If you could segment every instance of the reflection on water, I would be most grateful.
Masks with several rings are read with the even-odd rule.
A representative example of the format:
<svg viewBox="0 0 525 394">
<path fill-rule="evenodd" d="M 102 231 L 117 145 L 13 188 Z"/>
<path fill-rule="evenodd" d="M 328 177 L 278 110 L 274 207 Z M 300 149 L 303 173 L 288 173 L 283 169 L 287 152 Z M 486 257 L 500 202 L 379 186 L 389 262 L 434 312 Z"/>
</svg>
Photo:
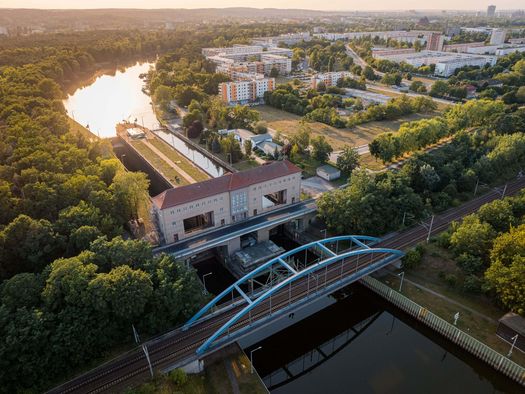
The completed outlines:
<svg viewBox="0 0 525 394">
<path fill-rule="evenodd" d="M 90 85 L 78 89 L 64 101 L 65 107 L 71 117 L 84 126 L 89 125 L 90 130 L 101 137 L 112 137 L 116 135 L 115 125 L 124 120 L 133 121 L 137 119 L 138 124 L 144 124 L 146 128 L 154 129 L 158 128 L 158 122 L 152 108 L 150 97 L 142 92 L 143 82 L 138 76 L 143 73 L 147 73 L 153 63 L 139 63 L 124 70 L 117 70 L 114 75 L 104 75 L 99 77 Z"/>
<path fill-rule="evenodd" d="M 246 353 L 261 346 L 253 355 L 254 365 L 272 394 L 347 393 L 502 393 L 520 392 L 521 388 L 483 363 L 449 343 L 431 331 L 418 325 L 413 319 L 393 308 L 368 290 L 357 286 L 352 286 L 353 295 L 332 305 L 268 338 L 245 349 Z"/>
</svg>

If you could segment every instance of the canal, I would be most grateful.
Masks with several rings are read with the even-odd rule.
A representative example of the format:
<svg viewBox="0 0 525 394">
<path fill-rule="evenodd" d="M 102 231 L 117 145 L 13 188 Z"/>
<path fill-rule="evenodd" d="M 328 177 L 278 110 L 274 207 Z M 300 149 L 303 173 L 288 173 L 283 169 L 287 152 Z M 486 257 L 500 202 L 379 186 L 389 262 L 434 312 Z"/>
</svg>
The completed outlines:
<svg viewBox="0 0 525 394">
<path fill-rule="evenodd" d="M 147 62 L 138 62 L 134 65 L 114 70 L 93 80 L 90 84 L 78 88 L 63 101 L 64 105 L 69 115 L 79 123 L 89 128 L 91 132 L 102 138 L 111 138 L 116 136 L 116 125 L 121 122 L 136 122 L 151 130 L 158 130 L 160 126 L 155 113 L 153 109 L 150 96 L 143 92 L 144 81 L 140 78 L 141 74 L 146 74 L 154 64 Z M 223 175 L 224 169 L 173 134 L 157 131 L 157 135 L 187 158 L 213 177 Z"/>
</svg>

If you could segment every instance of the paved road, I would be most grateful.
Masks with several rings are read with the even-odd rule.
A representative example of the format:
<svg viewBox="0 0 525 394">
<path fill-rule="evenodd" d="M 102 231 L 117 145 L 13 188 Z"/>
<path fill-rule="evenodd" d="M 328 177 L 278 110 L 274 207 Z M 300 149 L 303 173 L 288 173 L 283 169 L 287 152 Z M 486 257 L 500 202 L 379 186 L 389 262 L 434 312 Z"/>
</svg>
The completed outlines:
<svg viewBox="0 0 525 394">
<path fill-rule="evenodd" d="M 149 368 L 144 354 L 141 349 L 135 349 L 61 386 L 51 390 L 51 393 L 88 393 L 121 391 L 126 387 L 143 381 L 149 377 Z M 175 330 L 147 343 L 148 352 L 154 369 L 158 371 L 182 361 L 194 357 L 196 349 L 231 317 L 241 309 L 240 305 L 218 313 L 206 320 L 198 322 L 187 331 Z M 431 235 L 435 235 L 447 228 L 450 223 L 478 210 L 481 205 L 499 198 L 500 194 L 494 190 L 486 194 L 468 202 L 459 207 L 451 209 L 435 217 Z M 429 231 L 419 224 L 402 232 L 388 234 L 376 247 L 400 249 L 406 249 L 426 240 Z M 290 290 L 285 289 L 273 297 L 272 307 L 274 312 L 288 306 L 291 299 L 292 303 L 302 299 L 310 292 L 310 278 L 309 276 L 295 282 Z M 340 270 L 341 264 L 336 264 L 318 276 L 315 282 L 320 281 L 322 286 L 336 282 L 340 276 L 354 272 L 367 266 L 383 257 L 378 256 L 374 259 L 362 258 L 361 263 L 350 261 L 345 264 L 344 270 Z M 264 302 L 252 310 L 251 319 L 255 321 L 268 314 L 269 305 Z M 512 195 L 525 187 L 525 177 L 509 183 L 507 189 L 507 194 Z M 231 327 L 232 332 L 250 325 L 250 320 L 246 317 Z M 308 277 L 308 286 L 306 282 Z"/>
</svg>

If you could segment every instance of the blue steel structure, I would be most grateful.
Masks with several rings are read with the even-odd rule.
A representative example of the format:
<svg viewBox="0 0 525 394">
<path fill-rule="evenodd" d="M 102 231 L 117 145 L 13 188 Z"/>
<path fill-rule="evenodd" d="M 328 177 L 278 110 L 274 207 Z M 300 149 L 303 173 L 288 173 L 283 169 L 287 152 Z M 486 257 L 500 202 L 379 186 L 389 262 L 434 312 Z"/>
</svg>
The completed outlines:
<svg viewBox="0 0 525 394">
<path fill-rule="evenodd" d="M 299 247 L 270 260 L 244 276 L 231 285 L 213 299 L 198 312 L 183 326 L 183 330 L 187 330 L 214 308 L 218 306 L 219 301 L 232 294 L 232 303 L 227 308 L 247 304 L 222 326 L 197 349 L 197 355 L 203 355 L 210 349 L 232 341 L 253 326 L 251 318 L 251 311 L 269 298 L 270 304 L 270 315 L 257 320 L 258 325 L 270 317 L 274 318 L 298 307 L 305 300 L 291 302 L 291 285 L 298 280 L 308 276 L 308 290 L 305 298 L 309 299 L 332 292 L 369 274 L 391 263 L 404 255 L 402 251 L 384 248 L 372 248 L 381 240 L 375 237 L 351 235 L 328 238 L 310 243 Z M 288 306 L 281 308 L 272 315 L 271 297 L 286 287 L 289 286 L 290 301 Z M 327 279 L 328 268 L 332 268 L 335 264 L 340 262 L 341 275 L 328 284 Z M 229 329 L 247 315 L 250 315 L 250 324 L 231 333 Z M 323 268 L 325 273 L 325 286 L 319 289 L 318 277 L 314 275 Z M 301 268 L 301 262 L 294 259 L 294 255 L 305 252 L 304 264 Z M 316 278 L 316 288 L 310 294 L 310 274 Z M 306 263 L 306 257 L 309 252 L 313 253 L 316 259 L 313 263 Z M 359 258 L 364 255 L 370 255 L 370 261 L 359 265 Z M 355 264 L 352 271 L 344 274 L 345 266 L 351 262 Z M 235 291 L 242 297 L 237 301 L 233 303 L 233 295 Z M 255 279 L 266 276 L 266 283 L 262 283 Z M 339 246 L 348 244 L 350 246 L 339 252 Z M 240 286 L 251 287 L 251 291 L 242 290 Z M 261 285 L 254 291 L 254 283 Z M 372 260 L 375 255 L 379 255 L 377 261 Z M 335 247 L 335 251 L 328 247 Z M 225 337 L 221 338 L 226 333 Z"/>
</svg>

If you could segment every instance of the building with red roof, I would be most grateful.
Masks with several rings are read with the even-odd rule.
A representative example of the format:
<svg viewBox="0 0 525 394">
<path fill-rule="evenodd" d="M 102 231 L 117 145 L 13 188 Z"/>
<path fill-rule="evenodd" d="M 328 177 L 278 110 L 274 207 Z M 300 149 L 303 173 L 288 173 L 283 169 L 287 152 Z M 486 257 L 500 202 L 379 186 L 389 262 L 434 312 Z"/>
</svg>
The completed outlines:
<svg viewBox="0 0 525 394">
<path fill-rule="evenodd" d="M 288 161 L 278 161 L 241 172 L 227 174 L 220 177 L 193 184 L 167 190 L 153 198 L 153 205 L 165 243 L 172 243 L 199 233 L 238 222 L 282 206 L 299 202 L 301 185 L 301 169 Z"/>
</svg>

